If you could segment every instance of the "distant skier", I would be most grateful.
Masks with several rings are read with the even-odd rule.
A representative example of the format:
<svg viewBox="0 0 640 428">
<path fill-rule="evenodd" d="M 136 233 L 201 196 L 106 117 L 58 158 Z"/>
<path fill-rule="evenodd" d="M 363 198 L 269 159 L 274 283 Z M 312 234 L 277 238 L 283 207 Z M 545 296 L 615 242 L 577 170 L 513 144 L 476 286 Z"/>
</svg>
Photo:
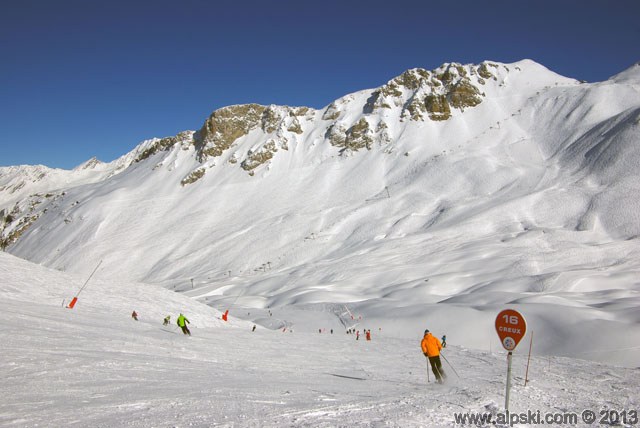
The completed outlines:
<svg viewBox="0 0 640 428">
<path fill-rule="evenodd" d="M 256 328 L 256 327 L 255 323 L 252 328 L 252 332 L 255 332 Z"/>
<path fill-rule="evenodd" d="M 138 319 L 138 315 L 136 311 L 134 310 L 131 315 L 133 319 L 137 321 Z"/>
<path fill-rule="evenodd" d="M 369 330 L 367 330 L 365 336 L 367 341 L 371 341 L 371 331 Z"/>
<path fill-rule="evenodd" d="M 170 320 L 170 315 L 168 315 L 164 318 L 163 325 L 165 326 L 169 324 Z"/>
<path fill-rule="evenodd" d="M 424 336 L 421 342 L 422 353 L 427 357 L 431 365 L 432 370 L 438 383 L 442 384 L 446 378 L 446 376 L 442 368 L 440 357 L 440 350 L 442 349 L 442 345 L 439 339 L 431 334 L 427 328 L 424 332 Z"/>
<path fill-rule="evenodd" d="M 442 347 L 445 348 L 446 348 L 446 335 L 443 335 L 441 341 L 442 339 Z"/>
<path fill-rule="evenodd" d="M 358 329 L 356 332 L 356 340 L 359 340 L 360 333 Z"/>
<path fill-rule="evenodd" d="M 182 330 L 183 334 L 187 335 L 191 335 L 190 331 L 186 325 L 191 323 L 190 322 L 181 312 L 177 320 L 177 324 Z"/>
</svg>

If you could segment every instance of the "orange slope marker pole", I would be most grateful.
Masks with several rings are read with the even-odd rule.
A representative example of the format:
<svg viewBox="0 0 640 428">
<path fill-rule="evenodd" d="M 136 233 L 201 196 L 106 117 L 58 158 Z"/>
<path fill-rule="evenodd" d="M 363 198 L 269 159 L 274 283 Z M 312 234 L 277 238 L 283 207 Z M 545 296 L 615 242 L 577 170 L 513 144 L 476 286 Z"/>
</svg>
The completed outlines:
<svg viewBox="0 0 640 428">
<path fill-rule="evenodd" d="M 96 267 L 75 296 L 71 301 L 67 307 L 68 308 L 70 309 L 75 308 L 74 307 L 78 300 L 78 297 L 82 290 L 85 288 L 89 281 L 98 269 L 102 262 L 102 260 L 100 260 L 100 261 Z"/>
<path fill-rule="evenodd" d="M 525 378 L 524 382 L 524 386 L 526 387 L 528 382 L 528 375 L 530 360 L 532 347 L 533 337 L 533 331 L 532 331 L 530 339 L 530 344 L 527 362 Z"/>
</svg>

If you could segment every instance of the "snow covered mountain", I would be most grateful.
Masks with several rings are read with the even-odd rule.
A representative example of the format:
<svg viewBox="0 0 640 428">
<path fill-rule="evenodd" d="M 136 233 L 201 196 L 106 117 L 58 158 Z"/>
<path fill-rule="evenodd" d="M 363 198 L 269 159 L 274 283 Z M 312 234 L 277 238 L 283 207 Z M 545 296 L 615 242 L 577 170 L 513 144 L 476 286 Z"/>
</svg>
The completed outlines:
<svg viewBox="0 0 640 428">
<path fill-rule="evenodd" d="M 232 315 L 244 316 L 240 308 L 291 307 L 313 309 L 340 308 L 344 303 L 374 326 L 404 337 L 414 337 L 428 324 L 464 346 L 488 349 L 494 346 L 493 318 L 505 304 L 520 309 L 536 333 L 537 351 L 637 365 L 640 339 L 640 233 L 639 202 L 640 68 L 638 64 L 606 81 L 588 84 L 560 76 L 534 62 L 526 60 L 511 64 L 487 62 L 477 65 L 446 64 L 436 70 L 411 69 L 380 87 L 349 94 L 320 110 L 303 107 L 240 105 L 217 109 L 198 131 L 186 131 L 173 137 L 145 141 L 130 153 L 107 165 L 92 161 L 71 171 L 25 166 L 0 169 L 1 246 L 14 255 L 59 270 L 85 276 L 103 259 L 97 278 L 146 282 L 183 292 L 221 310 L 232 307 Z"/>
<path fill-rule="evenodd" d="M 300 327 L 310 323 L 336 329 L 336 334 L 273 331 L 259 327 L 252 333 L 252 325 L 231 316 L 226 324 L 218 318 L 220 313 L 193 299 L 155 286 L 92 278 L 73 310 L 65 309 L 61 303 L 71 297 L 85 282 L 87 278 L 51 270 L 0 252 L 0 310 L 10 327 L 1 329 L 0 387 L 4 394 L 0 404 L 0 424 L 4 427 L 267 427 L 295 426 L 332 427 L 339 426 L 360 427 L 383 426 L 422 427 L 463 426 L 460 417 L 492 417 L 495 422 L 504 411 L 505 369 L 504 350 L 476 351 L 453 345 L 446 346 L 445 373 L 449 374 L 446 385 L 438 385 L 428 377 L 418 338 L 402 339 L 389 332 L 374 330 L 372 341 L 355 340 L 353 335 L 337 334 L 341 325 L 332 313 L 278 308 L 269 316 L 266 309 L 251 310 L 252 316 L 290 320 Z M 630 427 L 637 425 L 639 370 L 630 368 L 612 367 L 593 362 L 553 357 L 532 357 L 528 372 L 526 346 L 514 356 L 510 410 L 514 413 L 540 412 L 540 417 L 560 417 L 558 425 L 587 427 L 584 410 L 594 412 L 599 421 L 619 421 Z M 190 319 L 191 338 L 178 333 L 174 317 L 181 311 Z M 165 327 L 161 320 L 169 313 L 174 321 Z M 489 422 L 475 424 L 467 419 L 467 426 L 495 426 Z M 130 314 L 135 308 L 140 318 L 135 322 Z"/>
</svg>

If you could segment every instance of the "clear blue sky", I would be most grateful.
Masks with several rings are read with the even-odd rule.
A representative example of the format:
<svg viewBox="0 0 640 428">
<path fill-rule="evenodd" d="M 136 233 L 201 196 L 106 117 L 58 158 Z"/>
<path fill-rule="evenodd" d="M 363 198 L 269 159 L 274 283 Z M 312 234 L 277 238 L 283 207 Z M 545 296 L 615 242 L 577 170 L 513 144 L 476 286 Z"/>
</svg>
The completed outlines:
<svg viewBox="0 0 640 428">
<path fill-rule="evenodd" d="M 69 169 L 94 156 L 109 162 L 131 150 L 144 139 L 174 135 L 182 130 L 198 130 L 211 112 L 220 107 L 249 102 L 321 108 L 348 93 L 381 85 L 413 66 L 433 69 L 445 62 L 477 63 L 484 60 L 512 62 L 528 57 L 563 75 L 592 82 L 605 80 L 640 60 L 640 0 L 567 1 L 559 0 L 412 1 L 286 0 L 257 1 L 197 0 L 0 0 L 0 165 L 38 164 Z"/>
</svg>

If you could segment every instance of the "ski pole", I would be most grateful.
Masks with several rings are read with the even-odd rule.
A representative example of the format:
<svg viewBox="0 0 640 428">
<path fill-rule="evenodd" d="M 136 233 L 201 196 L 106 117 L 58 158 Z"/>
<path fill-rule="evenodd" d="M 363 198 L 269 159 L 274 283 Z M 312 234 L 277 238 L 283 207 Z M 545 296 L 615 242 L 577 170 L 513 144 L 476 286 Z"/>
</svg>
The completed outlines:
<svg viewBox="0 0 640 428">
<path fill-rule="evenodd" d="M 427 356 L 425 355 L 426 360 L 427 364 L 427 375 L 428 383 L 430 382 L 429 367 L 429 361 Z"/>
<path fill-rule="evenodd" d="M 444 358 L 447 363 L 451 368 L 454 372 L 459 379 L 460 377 L 455 369 L 447 359 L 441 351 L 440 355 Z"/>
</svg>

